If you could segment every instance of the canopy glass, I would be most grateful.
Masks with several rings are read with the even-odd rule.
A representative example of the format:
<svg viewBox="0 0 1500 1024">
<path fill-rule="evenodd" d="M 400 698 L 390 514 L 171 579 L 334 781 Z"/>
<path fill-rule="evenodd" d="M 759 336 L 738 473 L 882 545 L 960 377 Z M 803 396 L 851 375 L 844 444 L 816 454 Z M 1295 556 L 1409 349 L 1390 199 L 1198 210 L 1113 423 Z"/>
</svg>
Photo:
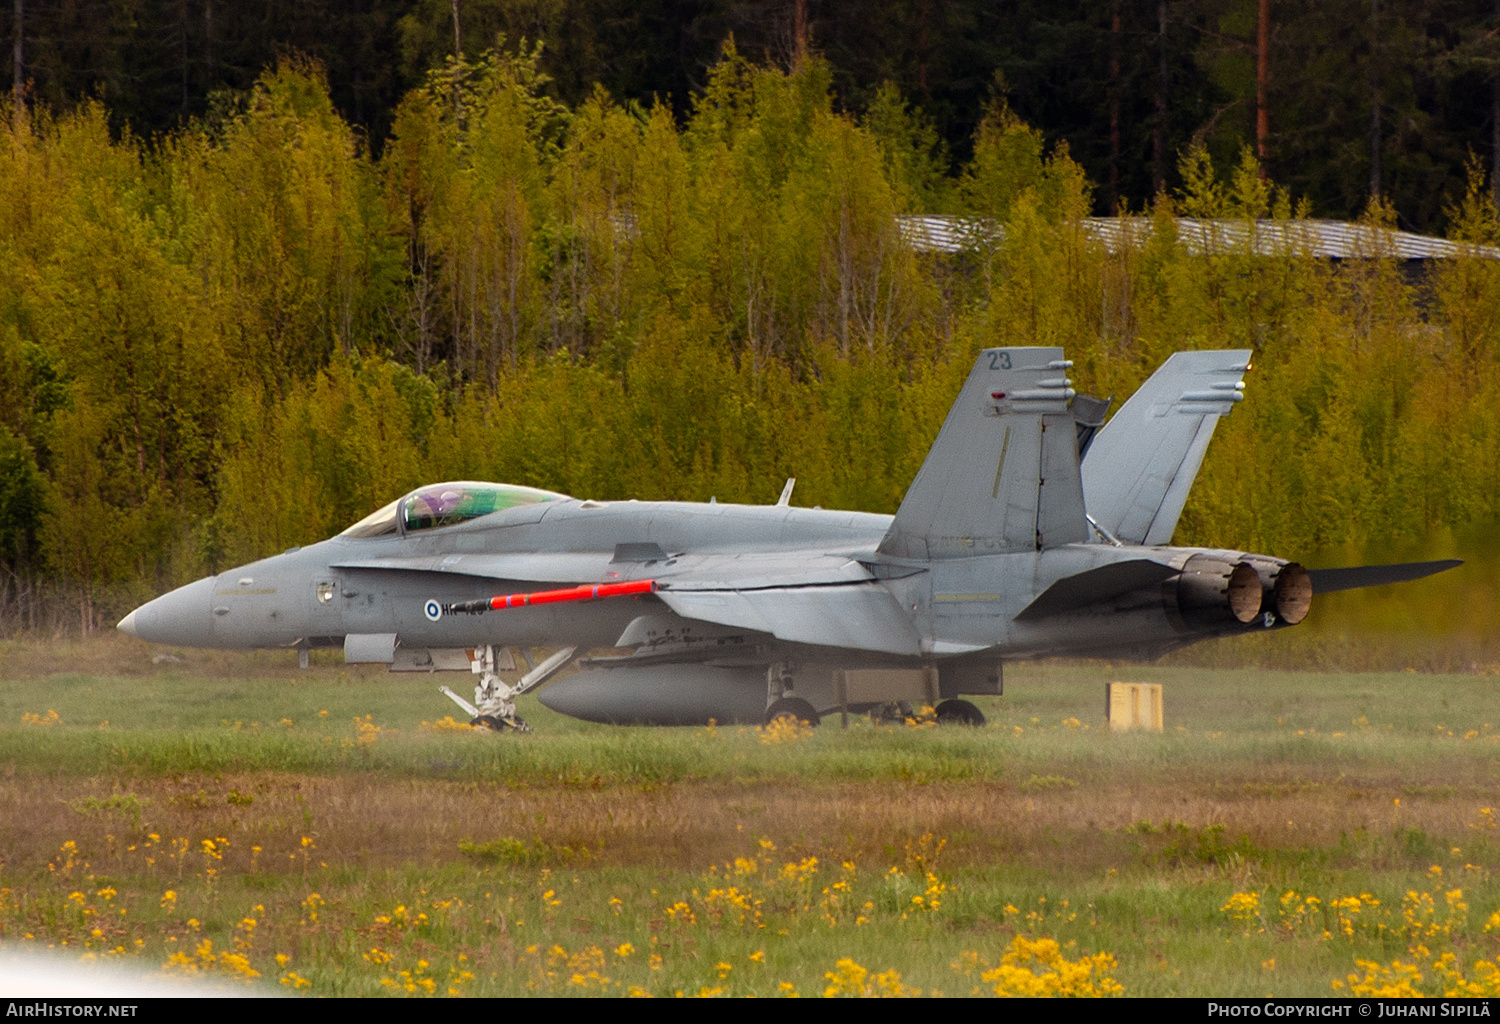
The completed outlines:
<svg viewBox="0 0 1500 1024">
<path fill-rule="evenodd" d="M 468 481 L 459 481 L 426 486 L 389 504 L 345 530 L 340 536 L 348 538 L 366 538 L 395 535 L 400 531 L 410 532 L 450 526 L 516 506 L 566 500 L 566 495 L 525 486 Z"/>
</svg>

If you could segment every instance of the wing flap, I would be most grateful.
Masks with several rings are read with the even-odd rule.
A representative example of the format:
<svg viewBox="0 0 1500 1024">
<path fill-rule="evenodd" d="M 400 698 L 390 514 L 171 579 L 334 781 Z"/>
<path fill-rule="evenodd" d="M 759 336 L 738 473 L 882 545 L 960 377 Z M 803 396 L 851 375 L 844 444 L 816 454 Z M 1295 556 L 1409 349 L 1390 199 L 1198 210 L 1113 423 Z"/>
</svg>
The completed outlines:
<svg viewBox="0 0 1500 1024">
<path fill-rule="evenodd" d="M 1314 570 L 1307 570 L 1312 582 L 1314 594 L 1320 594 L 1415 580 L 1451 569 L 1463 564 L 1462 560 L 1448 559 L 1435 561 Z"/>
</svg>

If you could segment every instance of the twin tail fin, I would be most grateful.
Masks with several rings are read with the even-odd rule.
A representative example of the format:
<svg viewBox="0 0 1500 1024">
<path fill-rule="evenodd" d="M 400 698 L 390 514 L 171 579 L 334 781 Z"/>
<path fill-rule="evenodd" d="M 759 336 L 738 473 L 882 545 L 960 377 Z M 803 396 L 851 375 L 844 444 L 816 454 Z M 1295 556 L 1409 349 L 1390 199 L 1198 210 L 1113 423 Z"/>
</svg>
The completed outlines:
<svg viewBox="0 0 1500 1024">
<path fill-rule="evenodd" d="M 1061 347 L 989 348 L 981 351 L 878 551 L 887 557 L 948 558 L 1036 550 L 1087 540 L 1089 533 L 1079 468 L 1079 433 L 1068 405 L 1074 394 Z"/>
<path fill-rule="evenodd" d="M 1219 419 L 1243 398 L 1243 374 L 1249 369 L 1250 350 L 1176 352 L 1144 383 L 1096 435 L 1082 464 L 1083 487 L 1090 517 L 1103 535 L 1127 544 L 1162 545 L 1170 541 Z"/>
</svg>

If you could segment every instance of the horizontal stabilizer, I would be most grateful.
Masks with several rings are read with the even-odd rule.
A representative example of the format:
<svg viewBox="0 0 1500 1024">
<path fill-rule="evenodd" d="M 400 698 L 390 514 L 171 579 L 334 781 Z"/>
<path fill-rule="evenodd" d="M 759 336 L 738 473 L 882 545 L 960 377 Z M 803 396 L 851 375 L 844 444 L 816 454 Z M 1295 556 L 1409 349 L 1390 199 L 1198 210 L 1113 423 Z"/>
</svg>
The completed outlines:
<svg viewBox="0 0 1500 1024">
<path fill-rule="evenodd" d="M 1180 574 L 1176 568 L 1150 560 L 1138 559 L 1112 563 L 1057 580 L 1016 616 L 1017 621 L 1033 620 L 1074 610 L 1097 602 L 1111 599 L 1139 588 L 1160 582 Z"/>
<path fill-rule="evenodd" d="M 1314 595 L 1415 580 L 1451 569 L 1463 564 L 1461 559 L 1446 559 L 1435 561 L 1314 570 L 1307 570 L 1312 582 Z"/>
</svg>

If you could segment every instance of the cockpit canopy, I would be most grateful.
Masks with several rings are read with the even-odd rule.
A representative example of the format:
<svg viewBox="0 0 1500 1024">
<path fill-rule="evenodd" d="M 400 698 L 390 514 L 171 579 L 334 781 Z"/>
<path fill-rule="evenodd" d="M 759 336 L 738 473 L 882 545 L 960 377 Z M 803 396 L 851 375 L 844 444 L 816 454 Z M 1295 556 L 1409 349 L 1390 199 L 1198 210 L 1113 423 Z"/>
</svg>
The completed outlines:
<svg viewBox="0 0 1500 1024">
<path fill-rule="evenodd" d="M 348 538 L 370 538 L 450 526 L 512 507 L 567 499 L 566 495 L 525 486 L 469 481 L 459 481 L 425 486 L 389 504 L 345 530 L 340 536 Z"/>
</svg>

